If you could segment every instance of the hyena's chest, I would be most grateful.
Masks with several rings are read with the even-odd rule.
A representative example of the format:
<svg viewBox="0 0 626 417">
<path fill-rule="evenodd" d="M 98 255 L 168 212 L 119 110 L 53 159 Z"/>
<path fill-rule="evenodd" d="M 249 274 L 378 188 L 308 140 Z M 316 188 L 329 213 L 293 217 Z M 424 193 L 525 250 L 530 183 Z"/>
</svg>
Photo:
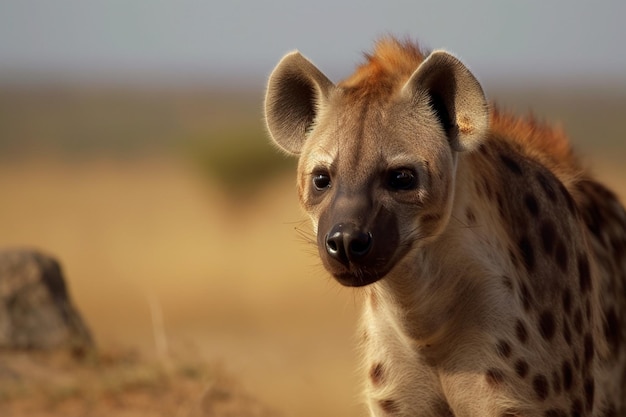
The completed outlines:
<svg viewBox="0 0 626 417">
<path fill-rule="evenodd" d="M 436 369 L 430 365 L 420 346 L 403 334 L 398 325 L 388 314 L 372 311 L 372 302 L 365 307 L 362 323 L 364 365 L 367 376 L 366 389 L 366 400 L 372 416 L 398 415 L 451 416 Z"/>
</svg>

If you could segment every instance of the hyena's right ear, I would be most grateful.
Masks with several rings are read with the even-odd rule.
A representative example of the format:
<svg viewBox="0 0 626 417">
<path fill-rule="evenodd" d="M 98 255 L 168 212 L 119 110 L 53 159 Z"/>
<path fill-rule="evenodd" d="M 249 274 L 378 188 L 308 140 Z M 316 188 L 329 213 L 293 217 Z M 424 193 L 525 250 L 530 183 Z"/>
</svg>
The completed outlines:
<svg viewBox="0 0 626 417">
<path fill-rule="evenodd" d="M 433 111 L 440 121 L 448 137 L 451 147 L 456 151 L 467 151 L 475 149 L 483 142 L 489 127 L 489 110 L 485 95 L 480 84 L 467 67 L 457 58 L 445 51 L 439 50 L 431 53 L 415 71 L 403 88 L 402 93 L 411 98 L 421 97 L 423 92 L 427 93 Z"/>
<path fill-rule="evenodd" d="M 270 134 L 275 143 L 288 154 L 299 154 L 304 143 L 308 132 L 312 126 L 321 108 L 327 103 L 328 97 L 334 85 L 324 74 L 298 52 L 292 52 L 283 57 L 271 74 L 268 83 L 264 106 L 266 123 Z"/>
</svg>

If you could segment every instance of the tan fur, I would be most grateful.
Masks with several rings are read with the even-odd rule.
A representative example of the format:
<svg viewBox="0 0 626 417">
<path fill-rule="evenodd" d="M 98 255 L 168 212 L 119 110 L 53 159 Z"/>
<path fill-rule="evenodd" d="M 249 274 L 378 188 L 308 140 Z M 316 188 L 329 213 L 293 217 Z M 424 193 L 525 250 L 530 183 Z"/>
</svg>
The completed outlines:
<svg viewBox="0 0 626 417">
<path fill-rule="evenodd" d="M 614 194 L 595 181 L 578 162 L 563 131 L 538 122 L 531 117 L 521 118 L 500 111 L 493 104 L 487 113 L 482 90 L 466 67 L 446 52 L 424 53 L 417 44 L 385 37 L 352 76 L 335 86 L 300 55 L 277 67 L 270 80 L 266 110 L 269 131 L 278 146 L 299 155 L 298 194 L 318 236 L 318 247 L 326 268 L 344 285 L 363 286 L 364 308 L 362 324 L 366 402 L 371 416 L 559 417 L 563 416 L 626 417 L 626 213 Z M 358 251 L 350 252 L 355 240 L 340 248 L 350 255 L 337 255 L 336 245 L 352 238 L 346 229 L 371 245 L 372 261 Z M 411 174 L 418 180 L 408 188 L 395 188 L 392 181 L 397 172 Z M 295 128 L 308 132 L 295 140 L 287 132 Z M 316 182 L 320 175 L 329 181 Z"/>
</svg>

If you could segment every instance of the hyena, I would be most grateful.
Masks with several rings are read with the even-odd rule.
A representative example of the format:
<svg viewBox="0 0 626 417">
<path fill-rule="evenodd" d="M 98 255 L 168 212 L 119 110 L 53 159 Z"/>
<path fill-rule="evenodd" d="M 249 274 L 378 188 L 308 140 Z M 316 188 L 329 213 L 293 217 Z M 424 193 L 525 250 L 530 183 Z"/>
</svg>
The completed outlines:
<svg viewBox="0 0 626 417">
<path fill-rule="evenodd" d="M 286 152 L 298 156 L 297 186 L 300 202 L 312 221 L 321 260 L 328 271 L 344 286 L 360 287 L 364 297 L 362 328 L 367 403 L 371 416 L 546 416 L 626 416 L 625 345 L 626 213 L 614 194 L 595 180 L 579 163 L 564 133 L 545 124 L 504 113 L 488 103 L 477 79 L 460 60 L 446 51 L 424 51 L 414 43 L 388 38 L 381 40 L 354 74 L 336 85 L 297 51 L 285 56 L 270 75 L 265 102 L 266 123 L 273 141 Z"/>
</svg>

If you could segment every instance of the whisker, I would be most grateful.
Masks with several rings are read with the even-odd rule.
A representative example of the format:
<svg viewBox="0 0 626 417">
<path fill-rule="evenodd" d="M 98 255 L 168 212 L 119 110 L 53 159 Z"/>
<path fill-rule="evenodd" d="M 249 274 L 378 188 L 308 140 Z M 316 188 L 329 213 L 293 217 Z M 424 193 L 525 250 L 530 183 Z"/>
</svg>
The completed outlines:
<svg viewBox="0 0 626 417">
<path fill-rule="evenodd" d="M 300 225 L 303 224 L 307 223 L 309 221 L 306 219 L 302 219 L 300 220 L 288 221 L 280 222 L 285 225 L 300 224 Z"/>
<path fill-rule="evenodd" d="M 294 229 L 299 238 L 306 243 L 311 244 L 317 245 L 317 241 L 315 237 L 312 233 L 300 228 L 296 226 Z"/>
</svg>

